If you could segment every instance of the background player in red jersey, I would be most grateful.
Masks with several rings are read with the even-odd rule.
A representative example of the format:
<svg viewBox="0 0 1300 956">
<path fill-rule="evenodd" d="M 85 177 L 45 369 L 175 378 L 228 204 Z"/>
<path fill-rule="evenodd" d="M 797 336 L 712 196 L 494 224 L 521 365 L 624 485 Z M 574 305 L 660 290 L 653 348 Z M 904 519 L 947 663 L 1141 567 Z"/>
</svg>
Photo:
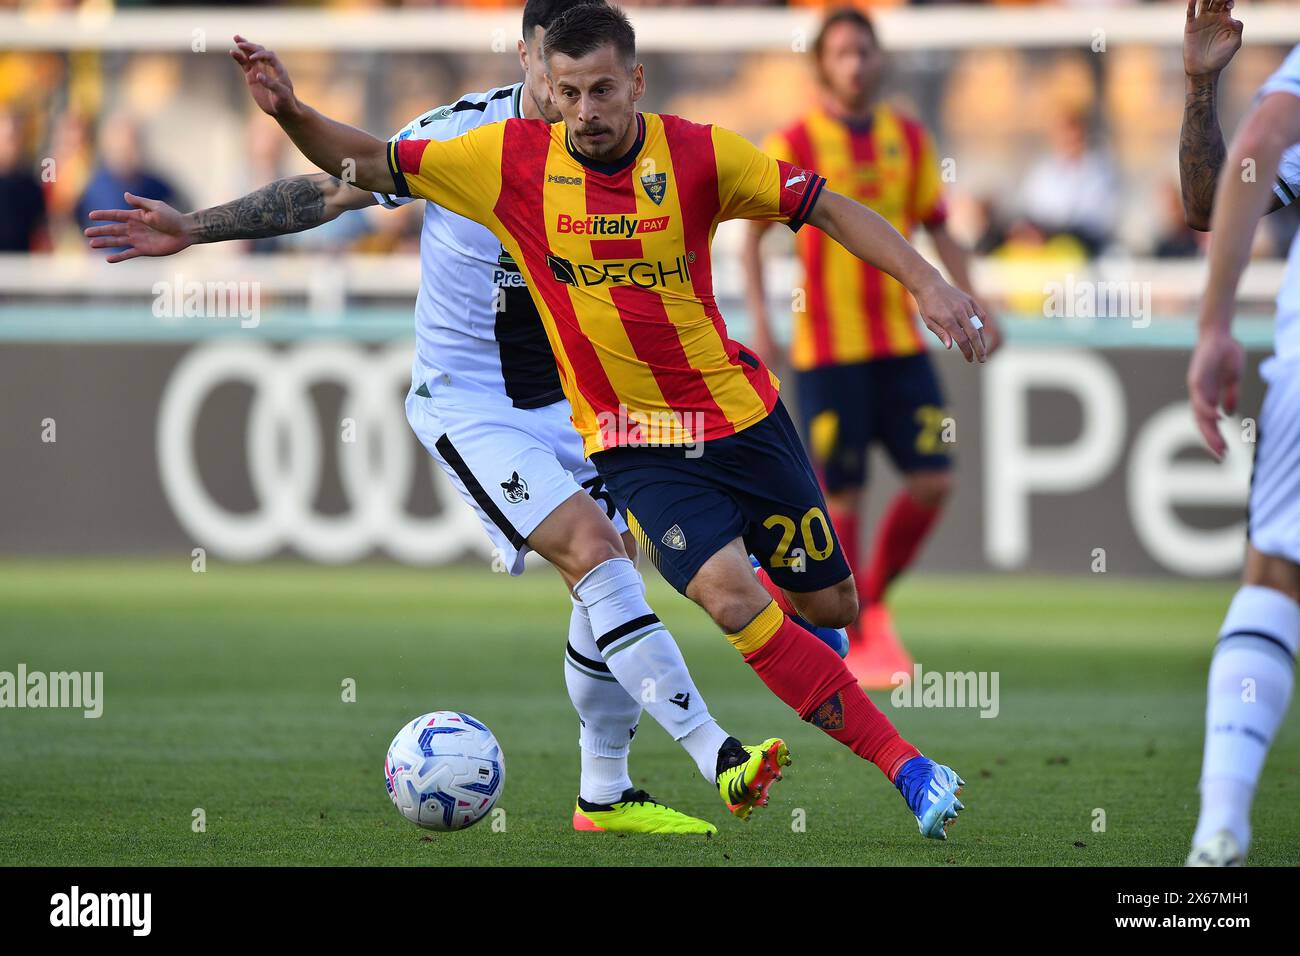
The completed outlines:
<svg viewBox="0 0 1300 956">
<path fill-rule="evenodd" d="M 825 488 L 831 518 L 858 583 L 861 617 L 850 635 L 849 665 L 865 687 L 888 688 L 895 671 L 911 672 L 912 660 L 895 635 L 883 600 L 887 588 L 914 559 L 953 489 L 943 395 L 917 326 L 915 302 L 901 283 L 852 255 L 818 229 L 800 231 L 795 242 L 803 271 L 802 302 L 797 301 L 791 355 L 804 436 Z M 929 132 L 916 120 L 876 99 L 886 59 L 869 18 L 857 9 L 842 9 L 829 14 L 812 48 L 823 96 L 820 104 L 794 124 L 772 136 L 763 148 L 769 155 L 821 173 L 833 189 L 873 209 L 906 237 L 918 223 L 925 227 L 956 286 L 971 291 L 967 253 L 947 231 L 938 157 Z M 867 479 L 867 450 L 879 441 L 904 477 L 905 486 L 886 507 L 866 569 L 860 567 L 860 516 Z M 755 349 L 770 361 L 776 356 L 765 297 L 760 242 L 770 223 L 753 222 L 742 252 Z M 990 353 L 1000 341 L 996 323 L 988 322 L 983 331 Z"/>
</svg>

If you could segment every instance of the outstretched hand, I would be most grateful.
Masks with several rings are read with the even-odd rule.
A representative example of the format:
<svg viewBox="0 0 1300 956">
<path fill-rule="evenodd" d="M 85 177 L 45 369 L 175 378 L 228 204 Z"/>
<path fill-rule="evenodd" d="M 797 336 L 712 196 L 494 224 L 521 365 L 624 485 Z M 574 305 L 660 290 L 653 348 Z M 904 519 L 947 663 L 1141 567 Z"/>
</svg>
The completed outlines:
<svg viewBox="0 0 1300 956">
<path fill-rule="evenodd" d="M 124 193 L 124 198 L 132 209 L 94 210 L 89 213 L 89 219 L 109 224 L 85 228 L 84 235 L 90 239 L 91 248 L 121 249 L 107 257 L 107 262 L 115 263 L 141 256 L 151 257 L 166 256 L 180 252 L 193 243 L 186 230 L 184 216 L 165 202 L 136 196 L 130 193 Z"/>
</svg>

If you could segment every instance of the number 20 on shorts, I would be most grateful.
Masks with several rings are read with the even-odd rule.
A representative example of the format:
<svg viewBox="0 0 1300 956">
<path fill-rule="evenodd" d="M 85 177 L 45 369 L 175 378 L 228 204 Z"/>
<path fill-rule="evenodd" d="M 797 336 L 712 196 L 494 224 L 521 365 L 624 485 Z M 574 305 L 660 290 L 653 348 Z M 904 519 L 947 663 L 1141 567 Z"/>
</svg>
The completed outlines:
<svg viewBox="0 0 1300 956">
<path fill-rule="evenodd" d="M 796 533 L 796 521 L 789 516 L 779 513 L 773 514 L 764 520 L 763 526 L 768 529 L 781 529 L 781 537 L 770 559 L 770 567 L 795 567 L 801 564 L 804 554 L 808 559 L 820 561 L 830 556 L 834 549 L 834 538 L 826 517 L 821 508 L 815 506 L 804 513 L 798 524 L 798 528 L 804 547 L 790 552 Z M 814 525 L 820 526 L 819 535 L 814 533 Z M 824 546 L 819 546 L 818 537 L 824 542 Z"/>
</svg>

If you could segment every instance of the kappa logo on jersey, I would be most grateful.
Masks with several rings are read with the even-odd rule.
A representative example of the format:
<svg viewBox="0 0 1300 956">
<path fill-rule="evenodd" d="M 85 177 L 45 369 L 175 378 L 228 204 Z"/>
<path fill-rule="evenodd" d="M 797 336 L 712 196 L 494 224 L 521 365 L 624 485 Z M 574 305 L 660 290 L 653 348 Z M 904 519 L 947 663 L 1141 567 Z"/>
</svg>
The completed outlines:
<svg viewBox="0 0 1300 956">
<path fill-rule="evenodd" d="M 579 263 L 575 266 L 570 260 L 551 254 L 547 254 L 547 262 L 556 281 L 576 287 L 592 287 L 607 284 L 619 285 L 628 283 L 641 288 L 650 289 L 668 285 L 673 278 L 681 285 L 691 281 L 690 264 L 694 258 L 694 253 L 688 253 L 667 263 L 661 261 L 607 262 L 598 264 Z"/>
<path fill-rule="evenodd" d="M 529 499 L 528 487 L 526 481 L 520 477 L 517 471 L 512 473 L 510 481 L 500 483 L 505 499 L 510 503 L 515 504 Z"/>
<path fill-rule="evenodd" d="M 640 177 L 640 181 L 648 197 L 657 205 L 661 204 L 666 193 L 667 179 L 667 173 L 659 173 L 655 174 L 648 174 Z"/>
<path fill-rule="evenodd" d="M 666 216 L 641 219 L 625 215 L 591 215 L 579 218 L 561 212 L 556 219 L 556 231 L 561 234 L 586 235 L 601 237 L 631 238 L 648 233 L 663 232 L 667 227 L 670 217 Z"/>
<path fill-rule="evenodd" d="M 682 530 L 679 525 L 675 524 L 665 532 L 660 541 L 667 547 L 674 550 L 681 551 L 686 550 L 686 538 Z"/>
</svg>

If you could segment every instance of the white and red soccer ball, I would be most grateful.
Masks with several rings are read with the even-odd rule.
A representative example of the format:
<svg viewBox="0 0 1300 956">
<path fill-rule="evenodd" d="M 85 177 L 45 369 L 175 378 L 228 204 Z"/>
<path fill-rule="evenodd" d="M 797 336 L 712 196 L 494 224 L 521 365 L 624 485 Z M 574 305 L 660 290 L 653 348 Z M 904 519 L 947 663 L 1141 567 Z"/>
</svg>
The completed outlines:
<svg viewBox="0 0 1300 956">
<path fill-rule="evenodd" d="M 386 787 L 393 803 L 406 819 L 426 829 L 447 831 L 463 829 L 483 818 L 496 803 L 503 789 L 505 773 L 503 754 L 495 737 L 485 725 L 466 714 L 452 711 L 437 711 L 416 718 L 401 729 L 390 744 L 385 764 Z"/>
</svg>

